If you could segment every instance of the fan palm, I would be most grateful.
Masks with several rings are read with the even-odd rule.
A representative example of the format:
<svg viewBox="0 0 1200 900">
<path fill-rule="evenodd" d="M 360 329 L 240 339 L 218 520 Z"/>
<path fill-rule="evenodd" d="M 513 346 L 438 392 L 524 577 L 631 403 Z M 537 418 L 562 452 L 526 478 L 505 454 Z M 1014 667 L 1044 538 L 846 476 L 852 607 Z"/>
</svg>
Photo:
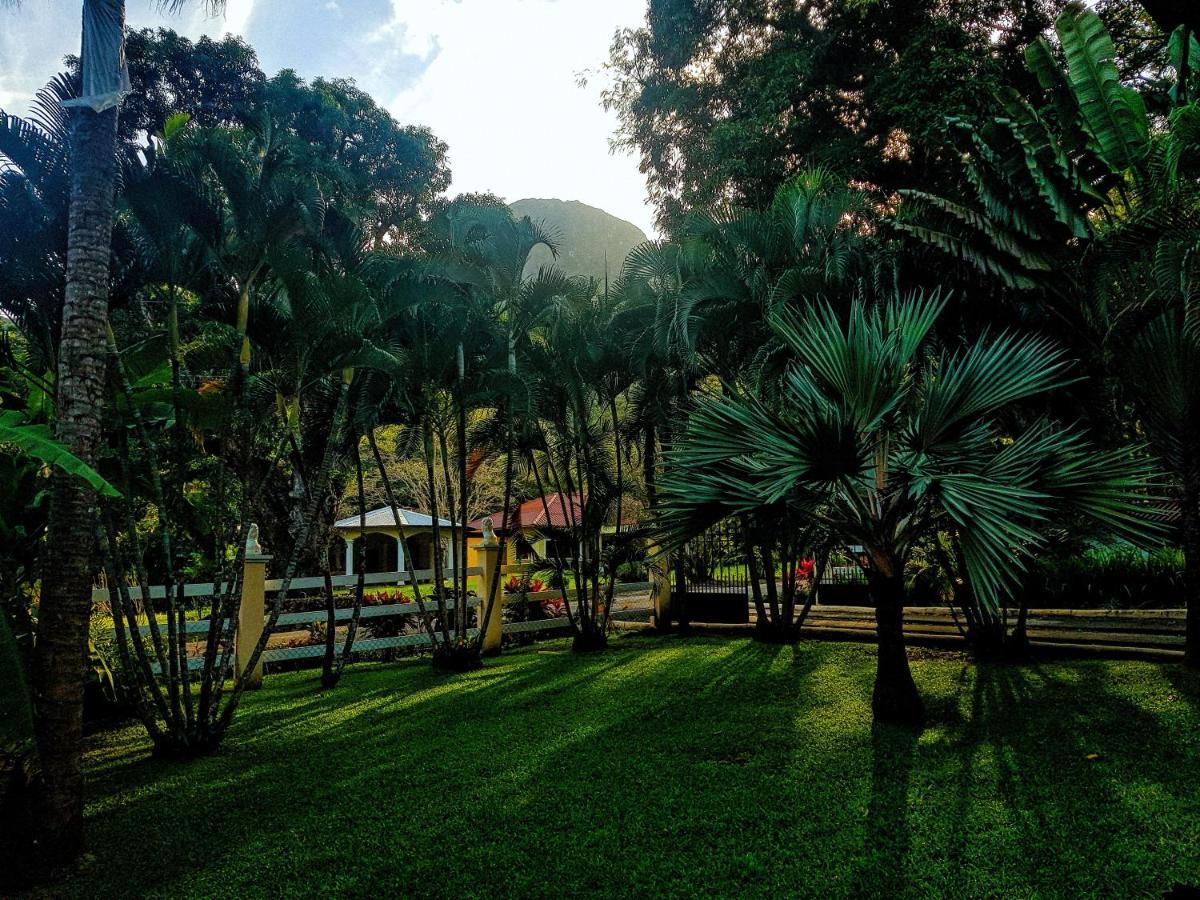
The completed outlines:
<svg viewBox="0 0 1200 900">
<path fill-rule="evenodd" d="M 692 412 L 684 441 L 670 453 L 670 470 L 663 482 L 662 529 L 674 546 L 722 518 L 784 503 L 790 515 L 819 524 L 855 553 L 868 581 L 875 608 L 879 647 L 872 706 L 878 720 L 913 724 L 923 717 L 923 707 L 909 670 L 902 629 L 905 598 L 904 567 L 916 542 L 941 527 L 958 531 L 974 586 L 986 603 L 999 604 L 1010 594 L 1026 559 L 1044 544 L 1057 516 L 1070 509 L 1111 532 L 1137 540 L 1154 531 L 1141 502 L 1153 470 L 1143 457 L 1127 450 L 1095 451 L 1080 432 L 1043 421 L 1015 434 L 1004 434 L 995 418 L 1007 405 L 1057 388 L 1068 380 L 1068 359 L 1046 339 L 1001 334 L 955 352 L 930 353 L 927 338 L 946 301 L 936 293 L 890 300 L 871 309 L 856 301 L 844 322 L 829 304 L 816 304 L 802 313 L 781 308 L 770 319 L 771 329 L 792 357 L 781 397 L 771 404 L 733 388 L 703 397 Z"/>
</svg>

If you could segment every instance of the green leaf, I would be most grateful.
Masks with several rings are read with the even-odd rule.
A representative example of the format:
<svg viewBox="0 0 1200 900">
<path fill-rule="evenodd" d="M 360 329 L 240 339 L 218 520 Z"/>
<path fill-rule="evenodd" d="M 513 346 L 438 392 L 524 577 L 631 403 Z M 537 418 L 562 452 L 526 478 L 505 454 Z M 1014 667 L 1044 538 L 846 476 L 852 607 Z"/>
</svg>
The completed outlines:
<svg viewBox="0 0 1200 900">
<path fill-rule="evenodd" d="M 34 425 L 23 423 L 21 414 L 16 411 L 0 412 L 0 444 L 14 445 L 26 455 L 70 474 L 81 478 L 102 495 L 110 497 L 121 497 L 120 493 L 96 471 L 72 454 L 51 436 L 50 429 L 43 425 Z"/>
<path fill-rule="evenodd" d="M 1192 73 L 1200 66 L 1200 43 L 1188 25 L 1180 25 L 1172 32 L 1168 45 L 1168 53 L 1171 65 L 1176 70 L 1176 81 L 1169 91 L 1170 100 L 1177 105 L 1187 102 L 1187 85 Z"/>
<path fill-rule="evenodd" d="M 1087 149 L 1089 143 L 1088 136 L 1082 126 L 1082 117 L 1078 102 L 1048 41 L 1044 37 L 1040 37 L 1025 49 L 1026 66 L 1036 77 L 1041 87 L 1049 96 L 1057 117 L 1063 148 L 1068 154 L 1077 154 Z"/>
<path fill-rule="evenodd" d="M 1114 44 L 1096 13 L 1073 1 L 1063 10 L 1055 24 L 1068 64 L 1068 77 L 1081 111 L 1085 127 L 1108 165 L 1116 171 L 1124 171 L 1134 166 L 1145 154 L 1149 146 L 1149 127 L 1143 100 L 1137 92 L 1121 84 L 1115 61 Z"/>
<path fill-rule="evenodd" d="M 187 124 L 191 118 L 190 114 L 183 112 L 178 112 L 169 116 L 164 123 L 163 132 L 163 137 L 168 141 Z"/>
</svg>

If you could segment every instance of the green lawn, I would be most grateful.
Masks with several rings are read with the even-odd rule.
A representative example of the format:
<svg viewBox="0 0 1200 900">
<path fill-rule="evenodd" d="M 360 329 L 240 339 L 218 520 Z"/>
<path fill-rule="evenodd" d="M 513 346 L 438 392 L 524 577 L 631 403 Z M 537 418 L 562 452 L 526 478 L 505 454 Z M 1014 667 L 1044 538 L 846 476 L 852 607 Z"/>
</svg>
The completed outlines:
<svg viewBox="0 0 1200 900">
<path fill-rule="evenodd" d="M 88 819 L 93 860 L 65 889 L 81 895 L 526 895 L 601 894 L 1065 896 L 1159 894 L 1177 880 L 1200 885 L 1200 680 L 1176 667 L 1130 662 L 1075 662 L 1027 667 L 974 667 L 953 656 L 923 656 L 914 666 L 934 723 L 917 738 L 892 728 L 871 729 L 868 705 L 874 650 L 855 644 L 809 642 L 792 649 L 721 638 L 664 639 L 627 635 L 608 652 L 579 659 L 559 641 L 508 653 L 472 676 L 437 677 L 422 660 L 352 668 L 336 691 L 320 693 L 313 673 L 270 676 L 263 690 L 249 697 L 222 753 L 191 763 L 154 761 L 137 729 L 90 738 Z"/>
</svg>

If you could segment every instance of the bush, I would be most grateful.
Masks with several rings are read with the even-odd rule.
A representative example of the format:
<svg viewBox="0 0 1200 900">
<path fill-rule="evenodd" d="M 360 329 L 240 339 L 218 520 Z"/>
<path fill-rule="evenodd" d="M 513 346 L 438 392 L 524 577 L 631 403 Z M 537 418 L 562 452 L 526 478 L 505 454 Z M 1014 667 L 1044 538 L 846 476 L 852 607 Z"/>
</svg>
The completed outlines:
<svg viewBox="0 0 1200 900">
<path fill-rule="evenodd" d="M 648 574 L 646 566 L 640 562 L 629 561 L 621 564 L 617 567 L 615 575 L 618 582 L 623 584 L 638 583 L 648 580 Z"/>
<path fill-rule="evenodd" d="M 1026 596 L 1032 608 L 1100 608 L 1115 609 L 1174 608 L 1184 606 L 1182 552 L 1171 547 L 1148 553 L 1127 545 L 1111 545 L 1091 548 L 1070 556 L 1051 556 L 1041 559 L 1031 567 L 1026 583 Z"/>
</svg>

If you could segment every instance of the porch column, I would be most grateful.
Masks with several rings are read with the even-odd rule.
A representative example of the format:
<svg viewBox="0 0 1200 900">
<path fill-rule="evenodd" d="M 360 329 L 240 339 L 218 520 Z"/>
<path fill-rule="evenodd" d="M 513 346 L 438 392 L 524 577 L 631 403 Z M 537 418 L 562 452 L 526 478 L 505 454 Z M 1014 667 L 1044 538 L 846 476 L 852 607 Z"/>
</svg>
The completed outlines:
<svg viewBox="0 0 1200 900">
<path fill-rule="evenodd" d="M 405 549 L 403 536 L 401 536 L 396 539 L 397 543 L 396 568 L 397 573 L 405 570 Z"/>
<path fill-rule="evenodd" d="M 345 538 L 345 575 L 354 575 L 354 543 L 353 539 Z"/>
</svg>

